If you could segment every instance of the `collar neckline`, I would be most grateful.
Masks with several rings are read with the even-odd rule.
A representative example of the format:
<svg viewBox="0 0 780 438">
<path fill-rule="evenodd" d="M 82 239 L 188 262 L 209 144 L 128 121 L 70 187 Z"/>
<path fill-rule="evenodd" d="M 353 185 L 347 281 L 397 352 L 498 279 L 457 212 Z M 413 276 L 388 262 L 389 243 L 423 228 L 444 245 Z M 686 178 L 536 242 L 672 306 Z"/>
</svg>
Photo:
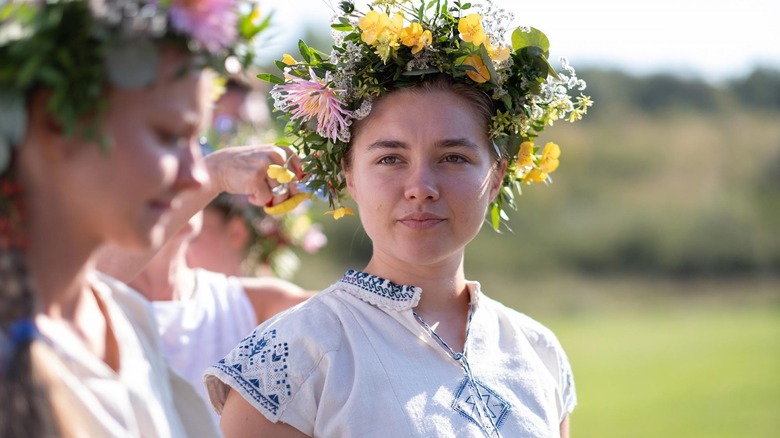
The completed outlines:
<svg viewBox="0 0 780 438">
<path fill-rule="evenodd" d="M 349 269 L 338 282 L 345 287 L 346 291 L 360 299 L 370 304 L 389 310 L 394 310 L 398 311 L 411 309 L 417 306 L 422 292 L 420 287 L 405 285 L 398 285 L 389 280 L 374 275 L 359 271 Z"/>
<path fill-rule="evenodd" d="M 378 276 L 360 271 L 348 269 L 339 282 L 346 291 L 356 297 L 368 303 L 384 309 L 400 311 L 413 309 L 419 302 L 422 292 L 422 288 L 416 286 L 395 284 L 391 281 Z M 470 303 L 474 308 L 478 307 L 478 303 L 480 291 L 480 286 L 478 282 L 468 281 L 467 286 L 470 297 Z"/>
</svg>

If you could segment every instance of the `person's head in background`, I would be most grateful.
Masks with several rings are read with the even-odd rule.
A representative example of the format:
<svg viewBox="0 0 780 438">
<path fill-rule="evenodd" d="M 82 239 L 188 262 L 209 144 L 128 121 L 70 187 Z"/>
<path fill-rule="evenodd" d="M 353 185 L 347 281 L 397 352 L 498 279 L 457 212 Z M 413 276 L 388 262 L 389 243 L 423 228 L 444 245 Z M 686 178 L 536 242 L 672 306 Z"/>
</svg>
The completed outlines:
<svg viewBox="0 0 780 438">
<path fill-rule="evenodd" d="M 3 220 L 0 229 L 0 436 L 54 436 L 67 434 L 69 418 L 40 379 L 48 367 L 36 335 L 36 314 L 67 323 L 81 331 L 80 311 L 84 296 L 93 301 L 90 284 L 95 250 L 106 242 L 133 249 L 157 248 L 162 244 L 164 223 L 182 193 L 209 183 L 197 139 L 209 116 L 212 75 L 204 73 L 204 60 L 224 59 L 235 30 L 212 29 L 207 39 L 201 31 L 209 30 L 186 5 L 161 5 L 156 2 L 91 2 L 78 0 L 39 2 L 14 1 L 0 5 L 0 57 L 3 61 L 0 78 L 0 203 Z M 216 12 L 226 15 L 228 8 Z"/>
<path fill-rule="evenodd" d="M 263 82 L 253 78 L 248 78 L 238 75 L 234 75 L 228 79 L 224 86 L 224 91 L 217 100 L 214 106 L 212 123 L 208 135 L 209 142 L 220 147 L 244 144 L 248 144 L 255 139 L 263 140 L 266 132 L 271 128 L 270 112 L 266 100 L 266 90 L 262 89 Z"/>
<path fill-rule="evenodd" d="M 306 205 L 281 217 L 267 215 L 260 209 L 248 203 L 245 197 L 223 193 L 213 200 L 204 210 L 201 230 L 189 243 L 187 251 L 187 261 L 190 266 L 234 276 L 249 276 L 272 275 L 290 279 L 300 264 L 294 251 L 299 248 L 308 253 L 313 253 L 326 244 L 327 240 L 318 224 L 313 224 L 306 211 Z"/>
</svg>

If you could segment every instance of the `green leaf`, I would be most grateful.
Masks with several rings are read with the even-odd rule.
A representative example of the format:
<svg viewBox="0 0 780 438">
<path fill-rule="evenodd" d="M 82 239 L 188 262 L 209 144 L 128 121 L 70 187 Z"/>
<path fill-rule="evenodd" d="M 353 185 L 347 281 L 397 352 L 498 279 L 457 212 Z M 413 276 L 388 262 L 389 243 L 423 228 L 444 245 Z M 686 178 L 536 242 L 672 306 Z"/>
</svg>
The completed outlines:
<svg viewBox="0 0 780 438">
<path fill-rule="evenodd" d="M 299 51 L 302 57 L 307 64 L 312 62 L 311 61 L 311 56 L 309 47 L 306 44 L 303 40 L 299 40 L 298 47 L 299 47 Z"/>
<path fill-rule="evenodd" d="M 479 47 L 481 47 L 480 56 L 483 63 L 488 70 L 491 84 L 498 86 L 497 80 L 498 76 L 495 70 L 492 60 L 488 54 L 486 46 L 483 44 Z"/>
<path fill-rule="evenodd" d="M 353 28 L 350 24 L 335 23 L 331 25 L 332 30 L 333 29 L 342 32 L 348 32 L 354 29 Z"/>
<path fill-rule="evenodd" d="M 491 223 L 494 229 L 494 230 L 498 231 L 499 230 L 500 222 L 500 212 L 499 214 L 500 209 L 496 203 L 495 201 L 491 204 L 490 213 L 491 219 Z"/>
<path fill-rule="evenodd" d="M 262 73 L 257 75 L 257 78 L 270 83 L 275 84 L 281 85 L 285 83 L 284 80 L 274 75 L 266 73 Z"/>
<path fill-rule="evenodd" d="M 437 73 L 440 71 L 438 69 L 434 68 L 429 68 L 425 69 L 416 70 L 408 71 L 403 71 L 400 76 L 418 76 L 428 74 L 432 74 Z"/>
<path fill-rule="evenodd" d="M 520 28 L 515 29 L 512 34 L 512 43 L 514 51 L 527 47 L 538 47 L 544 52 L 549 52 L 549 41 L 544 33 L 535 28 L 531 27 L 529 32 L 525 32 Z"/>
</svg>

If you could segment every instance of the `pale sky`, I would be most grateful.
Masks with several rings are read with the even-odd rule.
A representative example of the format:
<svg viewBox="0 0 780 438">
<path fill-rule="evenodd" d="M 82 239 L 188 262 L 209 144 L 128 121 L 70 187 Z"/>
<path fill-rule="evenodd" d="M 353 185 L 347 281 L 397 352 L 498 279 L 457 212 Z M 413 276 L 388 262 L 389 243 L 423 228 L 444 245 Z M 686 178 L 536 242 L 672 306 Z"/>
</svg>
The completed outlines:
<svg viewBox="0 0 780 438">
<path fill-rule="evenodd" d="M 540 1 L 518 0 L 493 0 L 500 6 L 514 13 L 516 26 L 529 25 L 542 30 L 551 40 L 550 58 L 555 66 L 561 56 L 567 57 L 573 66 L 615 68 L 637 74 L 668 72 L 715 81 L 742 76 L 758 65 L 780 69 L 780 0 L 652 0 L 544 0 Z M 339 0 L 263 0 L 261 4 L 265 10 L 275 10 L 273 32 L 281 39 L 267 48 L 272 53 L 284 50 L 282 40 L 292 45 L 300 39 L 305 25 L 311 25 L 328 32 L 332 11 L 328 4 L 337 4 Z"/>
</svg>

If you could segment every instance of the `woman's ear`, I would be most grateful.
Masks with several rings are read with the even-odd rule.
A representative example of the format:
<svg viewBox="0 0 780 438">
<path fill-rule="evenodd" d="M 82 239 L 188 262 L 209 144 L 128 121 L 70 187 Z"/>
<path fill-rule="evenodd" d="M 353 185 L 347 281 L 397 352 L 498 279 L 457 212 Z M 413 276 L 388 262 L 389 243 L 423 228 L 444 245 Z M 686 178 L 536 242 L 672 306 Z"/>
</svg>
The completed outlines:
<svg viewBox="0 0 780 438">
<path fill-rule="evenodd" d="M 492 179 L 490 197 L 491 201 L 494 200 L 502 186 L 503 180 L 506 173 L 507 169 L 508 162 L 506 158 L 502 158 L 500 162 L 498 162 Z"/>
<path fill-rule="evenodd" d="M 29 102 L 28 123 L 28 134 L 33 143 L 38 147 L 43 157 L 52 160 L 60 160 L 66 158 L 74 150 L 80 147 L 83 141 L 79 141 L 79 132 L 67 135 L 62 125 L 54 116 L 48 108 L 48 104 L 52 93 L 44 89 L 34 92 Z"/>
<path fill-rule="evenodd" d="M 355 200 L 354 182 L 353 179 L 352 174 L 348 167 L 347 167 L 344 159 L 342 159 L 340 163 L 342 171 L 346 184 L 347 191 L 351 199 Z"/>
</svg>

